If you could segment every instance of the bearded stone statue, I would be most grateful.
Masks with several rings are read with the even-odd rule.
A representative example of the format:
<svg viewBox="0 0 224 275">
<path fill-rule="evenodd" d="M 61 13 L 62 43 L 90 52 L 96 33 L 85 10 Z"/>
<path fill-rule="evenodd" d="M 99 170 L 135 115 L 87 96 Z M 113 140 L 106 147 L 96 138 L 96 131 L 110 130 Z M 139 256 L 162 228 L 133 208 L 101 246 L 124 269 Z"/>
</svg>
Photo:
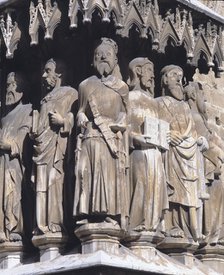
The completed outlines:
<svg viewBox="0 0 224 275">
<path fill-rule="evenodd" d="M 32 115 L 31 117 L 32 109 L 31 104 L 22 105 L 23 89 L 23 83 L 21 77 L 15 71 L 8 74 L 7 80 L 6 103 L 7 114 L 2 118 L 0 132 L 0 175 L 1 173 L 0 182 L 0 201 L 1 205 L 0 210 L 0 242 L 11 241 L 21 241 L 23 233 L 23 218 L 21 201 L 22 197 L 22 186 L 26 179 L 27 161 L 29 154 L 28 147 L 29 141 L 28 134 L 30 130 L 32 122 Z"/>
<path fill-rule="evenodd" d="M 167 132 L 161 133 L 160 125 L 162 122 L 159 118 L 158 102 L 154 98 L 154 67 L 152 62 L 146 58 L 136 58 L 129 63 L 130 80 L 129 85 L 131 90 L 129 94 L 130 118 L 129 116 L 130 128 L 130 147 L 131 195 L 130 218 L 130 230 L 140 232 L 150 232 L 154 237 L 157 231 L 165 230 L 161 226 L 164 216 L 165 209 L 168 209 L 168 199 L 166 181 L 161 152 L 164 148 L 159 140 L 160 133 L 166 136 Z M 147 121 L 150 123 L 149 132 L 145 131 Z M 156 143 L 153 135 L 156 135 Z M 154 127 L 151 126 L 154 122 Z"/>
<path fill-rule="evenodd" d="M 81 133 L 79 134 L 80 141 L 77 147 L 78 152 L 76 162 L 76 184 L 74 206 L 74 215 L 78 223 L 95 221 L 100 222 L 105 221 L 109 223 L 118 223 L 124 226 L 126 218 L 128 214 L 127 189 L 126 174 L 126 158 L 127 156 L 125 142 L 126 119 L 128 95 L 128 86 L 119 78 L 121 77 L 117 61 L 117 45 L 112 39 L 102 38 L 100 42 L 95 49 L 94 53 L 93 64 L 96 74 L 83 81 L 79 86 L 79 109 L 77 117 L 77 122 Z"/>
<path fill-rule="evenodd" d="M 33 119 L 34 154 L 33 160 L 35 164 L 35 170 L 34 180 L 36 184 L 36 218 L 37 226 L 34 232 L 35 235 L 44 234 L 49 232 L 54 233 L 64 231 L 64 183 L 69 171 L 71 148 L 71 135 L 74 123 L 74 105 L 78 97 L 77 91 L 71 87 L 61 86 L 61 74 L 57 73 L 57 64 L 52 58 L 46 63 L 42 77 L 46 95 L 41 101 L 40 113 L 35 112 Z"/>
</svg>

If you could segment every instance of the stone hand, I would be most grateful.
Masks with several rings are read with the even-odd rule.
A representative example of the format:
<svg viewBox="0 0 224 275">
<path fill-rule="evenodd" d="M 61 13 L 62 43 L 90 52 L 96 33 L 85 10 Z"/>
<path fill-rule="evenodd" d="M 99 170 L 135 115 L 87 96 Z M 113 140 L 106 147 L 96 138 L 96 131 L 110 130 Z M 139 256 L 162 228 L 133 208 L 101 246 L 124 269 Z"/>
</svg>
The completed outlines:
<svg viewBox="0 0 224 275">
<path fill-rule="evenodd" d="M 197 139 L 197 144 L 199 148 L 200 152 L 204 152 L 208 150 L 209 149 L 209 145 L 205 137 L 201 136 Z"/>
<path fill-rule="evenodd" d="M 135 135 L 133 138 L 135 145 L 141 146 L 146 148 L 150 148 L 153 146 L 150 143 L 150 141 L 151 137 L 146 135 Z"/>
<path fill-rule="evenodd" d="M 115 133 L 119 131 L 124 132 L 126 129 L 126 125 L 122 124 L 110 124 L 109 126 L 114 133 L 115 131 Z"/>
<path fill-rule="evenodd" d="M 64 124 L 64 120 L 62 116 L 56 111 L 52 112 L 49 112 L 50 120 L 50 122 L 54 125 L 63 126 Z"/>
<path fill-rule="evenodd" d="M 168 144 L 172 143 L 171 142 L 171 132 L 169 130 L 166 135 L 166 139 Z"/>
<path fill-rule="evenodd" d="M 176 146 L 180 144 L 183 140 L 183 138 L 179 132 L 175 131 L 172 131 L 171 129 L 170 134 L 170 142 L 172 146 Z M 169 133 L 168 134 L 169 136 Z"/>
<path fill-rule="evenodd" d="M 77 123 L 79 127 L 86 128 L 87 128 L 87 122 L 89 121 L 85 114 L 82 112 L 80 112 L 77 117 L 78 119 Z"/>
<path fill-rule="evenodd" d="M 11 148 L 11 144 L 9 142 L 4 140 L 0 140 L 0 150 L 10 150 Z"/>
</svg>

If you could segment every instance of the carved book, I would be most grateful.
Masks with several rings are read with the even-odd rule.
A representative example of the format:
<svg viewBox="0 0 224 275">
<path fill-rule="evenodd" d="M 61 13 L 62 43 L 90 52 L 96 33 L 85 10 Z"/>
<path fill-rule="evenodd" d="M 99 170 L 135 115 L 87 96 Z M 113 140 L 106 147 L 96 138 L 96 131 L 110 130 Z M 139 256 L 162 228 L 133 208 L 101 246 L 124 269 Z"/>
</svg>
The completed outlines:
<svg viewBox="0 0 224 275">
<path fill-rule="evenodd" d="M 167 141 L 167 133 L 169 130 L 169 123 L 165 121 L 154 117 L 146 116 L 144 120 L 144 135 L 148 136 L 148 142 L 161 148 L 167 150 L 169 150 L 169 145 Z"/>
</svg>

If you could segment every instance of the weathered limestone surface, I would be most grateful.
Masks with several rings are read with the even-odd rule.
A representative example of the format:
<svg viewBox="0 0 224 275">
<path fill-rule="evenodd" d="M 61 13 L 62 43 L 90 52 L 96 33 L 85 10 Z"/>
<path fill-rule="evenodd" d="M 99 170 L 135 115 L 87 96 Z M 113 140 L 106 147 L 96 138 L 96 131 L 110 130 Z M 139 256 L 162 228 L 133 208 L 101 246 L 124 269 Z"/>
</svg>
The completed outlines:
<svg viewBox="0 0 224 275">
<path fill-rule="evenodd" d="M 81 254 L 72 254 L 72 251 L 67 255 L 57 257 L 53 260 L 40 263 L 36 263 L 18 266 L 14 269 L 9 269 L 5 271 L 1 271 L 1 274 L 6 274 L 10 275 L 15 273 L 19 275 L 24 274 L 38 274 L 55 273 L 60 272 L 60 274 L 78 274 L 92 274 L 117 274 L 123 274 L 121 275 L 134 274 L 138 275 L 145 274 L 180 274 L 187 275 L 196 274 L 201 275 L 208 274 L 215 275 L 221 274 L 216 272 L 208 267 L 204 268 L 199 261 L 195 260 L 195 265 L 188 267 L 172 259 L 170 259 L 165 255 L 157 251 L 153 261 L 146 262 L 122 246 L 118 255 L 109 254 L 103 251 L 99 251 L 95 253 L 83 255 Z"/>
</svg>

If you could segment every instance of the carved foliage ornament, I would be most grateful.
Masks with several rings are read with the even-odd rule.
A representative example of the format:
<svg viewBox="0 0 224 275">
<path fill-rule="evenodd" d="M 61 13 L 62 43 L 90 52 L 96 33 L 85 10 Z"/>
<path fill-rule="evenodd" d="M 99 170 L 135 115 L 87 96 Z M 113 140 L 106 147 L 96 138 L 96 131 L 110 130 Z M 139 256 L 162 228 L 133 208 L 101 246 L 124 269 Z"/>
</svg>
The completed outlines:
<svg viewBox="0 0 224 275">
<path fill-rule="evenodd" d="M 54 31 L 60 22 L 61 20 L 61 12 L 58 8 L 57 2 L 54 2 L 52 6 L 51 0 L 38 0 L 38 3 L 36 7 L 32 1 L 31 0 L 30 9 L 30 20 L 29 33 L 31 37 L 31 45 L 35 45 L 38 44 L 38 30 L 40 26 L 44 29 L 45 33 L 45 39 L 52 39 Z"/>
<path fill-rule="evenodd" d="M 9 12 L 6 15 L 6 19 L 4 19 L 4 16 L 1 17 L 0 22 L 0 27 L 2 34 L 6 47 L 6 57 L 9 58 L 13 58 L 14 52 L 17 48 L 18 43 L 21 37 L 21 32 L 18 26 L 17 22 L 13 22 L 15 23 L 13 24 L 11 16 Z"/>
</svg>

